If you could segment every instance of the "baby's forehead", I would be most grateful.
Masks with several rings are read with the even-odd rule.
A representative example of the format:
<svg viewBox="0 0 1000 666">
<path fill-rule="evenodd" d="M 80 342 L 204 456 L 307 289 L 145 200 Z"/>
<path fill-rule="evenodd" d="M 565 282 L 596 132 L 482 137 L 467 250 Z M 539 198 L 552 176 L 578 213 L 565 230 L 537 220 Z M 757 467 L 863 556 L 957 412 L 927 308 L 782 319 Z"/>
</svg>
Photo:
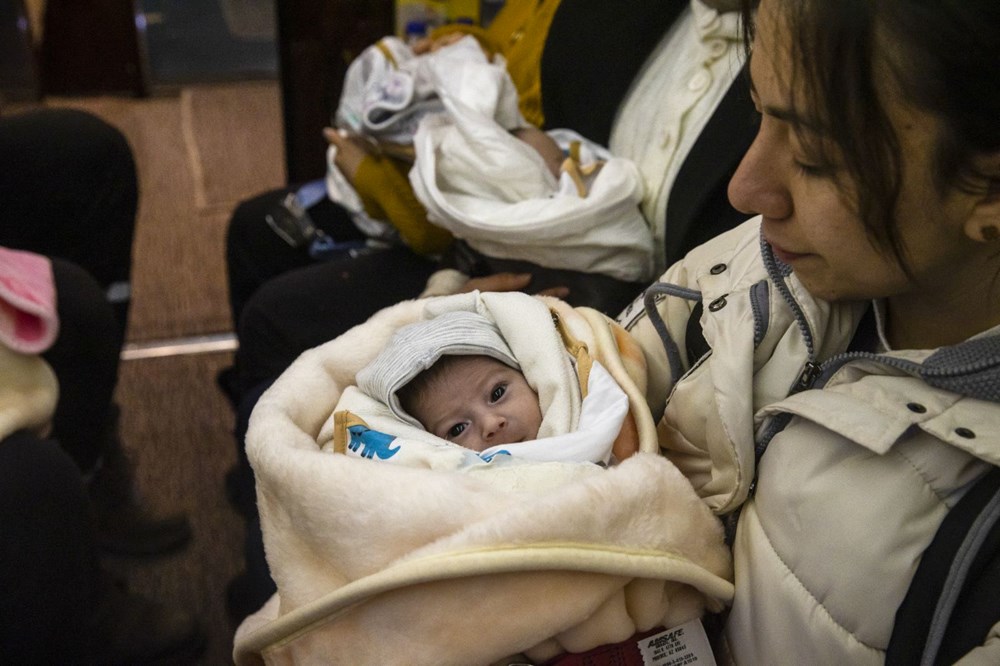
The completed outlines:
<svg viewBox="0 0 1000 666">
<path fill-rule="evenodd" d="M 414 380 L 437 393 L 444 393 L 467 389 L 478 382 L 488 380 L 495 376 L 509 372 L 521 374 L 521 372 L 498 360 L 486 355 L 444 355 L 425 372 L 423 377 L 419 377 Z"/>
<path fill-rule="evenodd" d="M 449 354 L 441 357 L 432 367 L 437 368 L 440 366 L 439 370 L 443 372 L 467 372 L 479 369 L 513 369 L 508 365 L 499 360 L 487 355 L 480 354 L 470 355 L 455 355 Z"/>
</svg>

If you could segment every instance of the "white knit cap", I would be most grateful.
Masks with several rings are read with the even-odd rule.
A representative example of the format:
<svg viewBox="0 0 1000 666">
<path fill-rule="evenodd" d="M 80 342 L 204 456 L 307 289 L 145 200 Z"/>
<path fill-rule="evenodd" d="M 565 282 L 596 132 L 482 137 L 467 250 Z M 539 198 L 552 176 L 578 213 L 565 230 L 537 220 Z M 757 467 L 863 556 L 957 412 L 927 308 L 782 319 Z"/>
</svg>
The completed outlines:
<svg viewBox="0 0 1000 666">
<path fill-rule="evenodd" d="M 386 404 L 395 416 L 415 427 L 422 427 L 418 421 L 404 411 L 396 393 L 419 374 L 432 366 L 444 355 L 487 355 L 519 370 L 520 366 L 494 323 L 482 315 L 468 311 L 454 311 L 442 314 L 432 319 L 411 324 L 400 329 L 376 358 L 357 374 L 357 387 L 366 394 Z"/>
</svg>

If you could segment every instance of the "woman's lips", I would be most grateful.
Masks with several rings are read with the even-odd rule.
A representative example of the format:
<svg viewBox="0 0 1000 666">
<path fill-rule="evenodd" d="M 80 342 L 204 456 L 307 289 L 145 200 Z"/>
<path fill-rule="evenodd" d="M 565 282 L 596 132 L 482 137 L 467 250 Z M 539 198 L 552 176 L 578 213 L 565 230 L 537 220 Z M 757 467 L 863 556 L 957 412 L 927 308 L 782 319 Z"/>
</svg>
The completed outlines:
<svg viewBox="0 0 1000 666">
<path fill-rule="evenodd" d="M 770 243 L 773 253 L 777 259 L 786 264 L 790 265 L 797 260 L 798 260 L 810 255 L 803 253 L 798 253 L 789 251 L 774 243 Z"/>
</svg>

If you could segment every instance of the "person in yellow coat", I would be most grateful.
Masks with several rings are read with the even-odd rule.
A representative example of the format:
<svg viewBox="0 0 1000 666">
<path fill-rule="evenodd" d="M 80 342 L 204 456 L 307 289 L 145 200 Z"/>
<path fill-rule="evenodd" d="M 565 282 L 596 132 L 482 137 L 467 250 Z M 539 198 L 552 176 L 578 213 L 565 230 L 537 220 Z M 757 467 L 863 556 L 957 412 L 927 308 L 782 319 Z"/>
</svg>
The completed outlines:
<svg viewBox="0 0 1000 666">
<path fill-rule="evenodd" d="M 356 190 L 364 205 L 365 211 L 372 218 L 389 222 L 396 230 L 405 244 L 420 255 L 437 255 L 446 250 L 451 242 L 451 234 L 430 222 L 424 207 L 414 195 L 407 176 L 412 161 L 387 148 L 375 151 L 366 141 L 329 127 L 323 134 L 336 149 L 335 166 Z M 453 44 L 467 35 L 475 37 L 489 57 L 499 54 L 505 58 L 507 69 L 518 93 L 520 111 L 527 121 L 538 128 L 544 121 L 541 100 L 540 64 L 546 35 L 560 0 L 512 0 L 507 2 L 487 28 L 463 24 L 448 24 L 412 46 L 415 55 L 425 54 Z M 402 147 L 404 154 L 408 147 Z"/>
</svg>

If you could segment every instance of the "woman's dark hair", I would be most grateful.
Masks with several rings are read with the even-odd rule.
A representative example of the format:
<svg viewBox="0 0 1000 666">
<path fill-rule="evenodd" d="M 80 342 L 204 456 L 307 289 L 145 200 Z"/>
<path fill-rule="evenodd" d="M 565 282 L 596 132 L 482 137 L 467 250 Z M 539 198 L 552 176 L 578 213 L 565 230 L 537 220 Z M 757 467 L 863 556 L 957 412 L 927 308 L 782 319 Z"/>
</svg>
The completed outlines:
<svg viewBox="0 0 1000 666">
<path fill-rule="evenodd" d="M 837 161 L 857 188 L 856 210 L 874 240 L 893 251 L 905 270 L 906 263 L 894 216 L 901 186 L 901 158 L 899 142 L 878 92 L 880 67 L 888 64 L 907 102 L 941 120 L 943 131 L 935 147 L 933 164 L 935 184 L 942 193 L 953 185 L 977 192 L 993 186 L 983 186 L 985 175 L 974 170 L 975 157 L 1000 150 L 1000 51 L 996 50 L 1000 33 L 1000 0 L 780 0 L 781 20 L 787 24 L 796 86 L 802 84 L 799 100 L 810 106 L 800 111 L 821 123 L 825 134 L 837 149 Z M 744 0 L 743 17 L 748 49 L 754 36 L 753 13 L 760 0 Z M 814 145 L 820 157 L 830 158 L 828 146 Z"/>
</svg>

